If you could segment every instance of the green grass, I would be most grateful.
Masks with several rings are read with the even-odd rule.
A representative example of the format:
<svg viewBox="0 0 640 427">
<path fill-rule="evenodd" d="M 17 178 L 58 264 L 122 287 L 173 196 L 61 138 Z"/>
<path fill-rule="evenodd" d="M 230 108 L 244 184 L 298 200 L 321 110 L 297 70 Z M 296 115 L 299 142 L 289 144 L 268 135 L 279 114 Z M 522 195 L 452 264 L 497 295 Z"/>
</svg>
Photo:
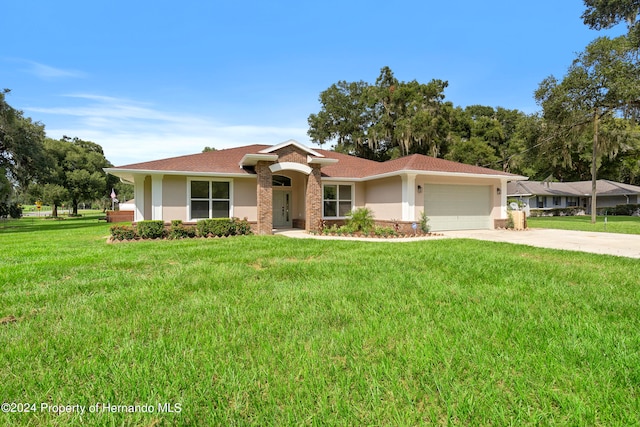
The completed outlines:
<svg viewBox="0 0 640 427">
<path fill-rule="evenodd" d="M 109 226 L 90 218 L 49 221 L 34 219 L 0 222 L 0 318 L 13 316 L 18 320 L 0 325 L 0 394 L 3 402 L 38 403 L 36 413 L 0 413 L 1 425 L 612 425 L 640 424 L 640 288 L 637 277 L 637 260 L 468 240 L 439 240 L 404 243 L 298 240 L 275 236 L 105 244 Z M 181 413 L 142 413 L 54 414 L 40 411 L 41 403 L 70 405 L 180 405 Z"/>
<path fill-rule="evenodd" d="M 606 216 L 607 221 L 605 225 L 605 216 L 597 216 L 595 224 L 591 224 L 591 216 L 566 216 L 564 217 L 531 217 L 527 218 L 528 227 L 533 228 L 540 228 L 559 229 L 585 231 L 606 232 L 628 234 L 640 234 L 640 217 L 618 216 Z"/>
</svg>

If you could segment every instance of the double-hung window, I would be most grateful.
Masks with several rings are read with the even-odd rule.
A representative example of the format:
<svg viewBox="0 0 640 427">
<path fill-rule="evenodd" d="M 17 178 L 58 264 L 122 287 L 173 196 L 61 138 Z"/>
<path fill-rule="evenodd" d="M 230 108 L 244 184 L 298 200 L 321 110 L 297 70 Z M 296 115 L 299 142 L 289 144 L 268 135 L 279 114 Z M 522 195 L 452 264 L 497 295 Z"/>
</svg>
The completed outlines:
<svg viewBox="0 0 640 427">
<path fill-rule="evenodd" d="M 353 207 L 353 186 L 350 184 L 325 184 L 323 187 L 323 217 L 328 218 L 339 218 L 346 217 Z"/>
<path fill-rule="evenodd" d="M 211 218 L 227 218 L 231 216 L 231 182 L 227 181 L 207 180 L 200 180 L 194 179 L 189 181 L 188 187 L 189 189 L 189 217 L 193 220 Z"/>
</svg>

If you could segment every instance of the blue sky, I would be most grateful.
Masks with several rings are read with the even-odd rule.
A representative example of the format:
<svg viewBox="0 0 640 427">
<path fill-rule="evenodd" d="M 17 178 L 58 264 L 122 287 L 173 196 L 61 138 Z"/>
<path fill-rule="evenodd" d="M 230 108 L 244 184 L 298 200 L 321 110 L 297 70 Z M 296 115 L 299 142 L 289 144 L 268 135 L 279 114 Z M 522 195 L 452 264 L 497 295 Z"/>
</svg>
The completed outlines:
<svg viewBox="0 0 640 427">
<path fill-rule="evenodd" d="M 275 144 L 292 138 L 311 146 L 307 133 L 307 116 L 320 110 L 319 93 L 340 80 L 374 82 L 383 66 L 389 66 L 399 80 L 426 82 L 435 78 L 449 81 L 445 99 L 461 107 L 476 104 L 505 107 L 531 113 L 539 110 L 532 96 L 540 81 L 551 74 L 561 77 L 577 54 L 597 36 L 621 34 L 624 27 L 605 32 L 590 31 L 579 18 L 584 9 L 582 0 L 492 1 L 348 1 L 219 1 L 25 0 L 2 4 L 3 43 L 0 49 L 0 87 L 13 90 L 6 100 L 35 120 L 45 124 L 48 137 L 74 136 L 101 144 L 109 161 L 118 165 L 199 152 L 206 146 L 224 148 L 255 143 Z"/>
</svg>

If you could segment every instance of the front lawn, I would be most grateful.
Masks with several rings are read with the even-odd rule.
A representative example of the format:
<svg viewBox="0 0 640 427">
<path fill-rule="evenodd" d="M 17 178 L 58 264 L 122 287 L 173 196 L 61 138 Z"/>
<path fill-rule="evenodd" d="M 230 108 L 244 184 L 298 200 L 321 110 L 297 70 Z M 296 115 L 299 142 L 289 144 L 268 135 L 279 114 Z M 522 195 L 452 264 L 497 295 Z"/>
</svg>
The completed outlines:
<svg viewBox="0 0 640 427">
<path fill-rule="evenodd" d="M 0 416 L 1 425 L 390 425 L 636 425 L 640 423 L 640 290 L 637 278 L 637 260 L 470 240 L 440 240 L 399 243 L 333 241 L 264 236 L 105 244 L 109 226 L 92 218 L 51 221 L 32 219 L 0 222 L 0 394 L 5 405 Z M 54 405 L 78 405 L 94 413 L 52 413 Z M 27 403 L 36 405 L 33 413 L 12 413 Z"/>
<path fill-rule="evenodd" d="M 540 228 L 559 229 L 583 231 L 592 231 L 631 234 L 640 234 L 640 217 L 620 216 L 606 216 L 607 222 L 604 216 L 598 216 L 595 224 L 591 224 L 591 216 L 565 216 L 563 217 L 558 216 L 554 217 L 531 217 L 527 218 L 528 227 L 533 228 Z"/>
</svg>

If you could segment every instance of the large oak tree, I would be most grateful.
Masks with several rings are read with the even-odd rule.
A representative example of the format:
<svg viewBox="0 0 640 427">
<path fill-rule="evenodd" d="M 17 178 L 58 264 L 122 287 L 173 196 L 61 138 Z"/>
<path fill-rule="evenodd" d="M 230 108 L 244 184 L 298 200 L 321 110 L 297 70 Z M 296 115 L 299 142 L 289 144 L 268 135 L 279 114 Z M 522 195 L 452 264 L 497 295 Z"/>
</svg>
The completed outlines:
<svg viewBox="0 0 640 427">
<path fill-rule="evenodd" d="M 44 143 L 51 167 L 46 182 L 66 189 L 73 213 L 78 214 L 78 205 L 84 201 L 92 201 L 103 197 L 109 192 L 107 178 L 103 168 L 112 166 L 105 157 L 101 146 L 95 143 L 75 138 L 64 137 L 59 140 L 47 139 Z M 55 192 L 55 201 L 59 201 L 60 197 L 59 192 Z M 56 187 L 48 187 L 54 189 L 60 190 Z"/>
<path fill-rule="evenodd" d="M 336 150 L 366 158 L 384 160 L 418 152 L 435 156 L 439 154 L 449 134 L 450 122 L 449 117 L 453 109 L 452 104 L 444 102 L 444 91 L 448 82 L 434 79 L 424 85 L 416 81 L 404 82 L 397 80 L 389 67 L 384 67 L 374 85 L 362 81 L 354 82 L 339 81 L 320 94 L 321 111 L 316 114 L 311 114 L 308 119 L 309 127 L 308 134 L 314 142 L 321 144 L 334 141 Z"/>
<path fill-rule="evenodd" d="M 584 23 L 592 29 L 600 30 L 610 28 L 621 23 L 625 23 L 629 30 L 628 34 L 633 43 L 637 46 L 640 46 L 640 22 L 638 18 L 640 14 L 640 0 L 584 0 L 586 9 L 582 16 Z"/>
<path fill-rule="evenodd" d="M 0 94 L 0 169 L 13 184 L 25 185 L 31 180 L 41 175 L 45 166 L 43 144 L 45 138 L 44 125 L 24 116 L 23 112 L 12 107 L 6 102 L 6 95 L 11 91 L 4 89 Z"/>
<path fill-rule="evenodd" d="M 546 78 L 540 85 L 535 94 L 536 99 L 543 109 L 543 114 L 548 135 L 544 138 L 552 161 L 559 159 L 570 167 L 574 155 L 591 148 L 592 206 L 592 222 L 595 222 L 596 208 L 596 186 L 597 172 L 602 156 L 615 157 L 625 145 L 633 144 L 633 140 L 636 134 L 628 130 L 625 123 L 621 123 L 620 117 L 636 117 L 640 107 L 640 65 L 638 61 L 639 49 L 626 37 L 622 36 L 614 39 L 604 37 L 596 39 L 574 60 L 563 80 L 559 82 L 553 75 Z"/>
</svg>

